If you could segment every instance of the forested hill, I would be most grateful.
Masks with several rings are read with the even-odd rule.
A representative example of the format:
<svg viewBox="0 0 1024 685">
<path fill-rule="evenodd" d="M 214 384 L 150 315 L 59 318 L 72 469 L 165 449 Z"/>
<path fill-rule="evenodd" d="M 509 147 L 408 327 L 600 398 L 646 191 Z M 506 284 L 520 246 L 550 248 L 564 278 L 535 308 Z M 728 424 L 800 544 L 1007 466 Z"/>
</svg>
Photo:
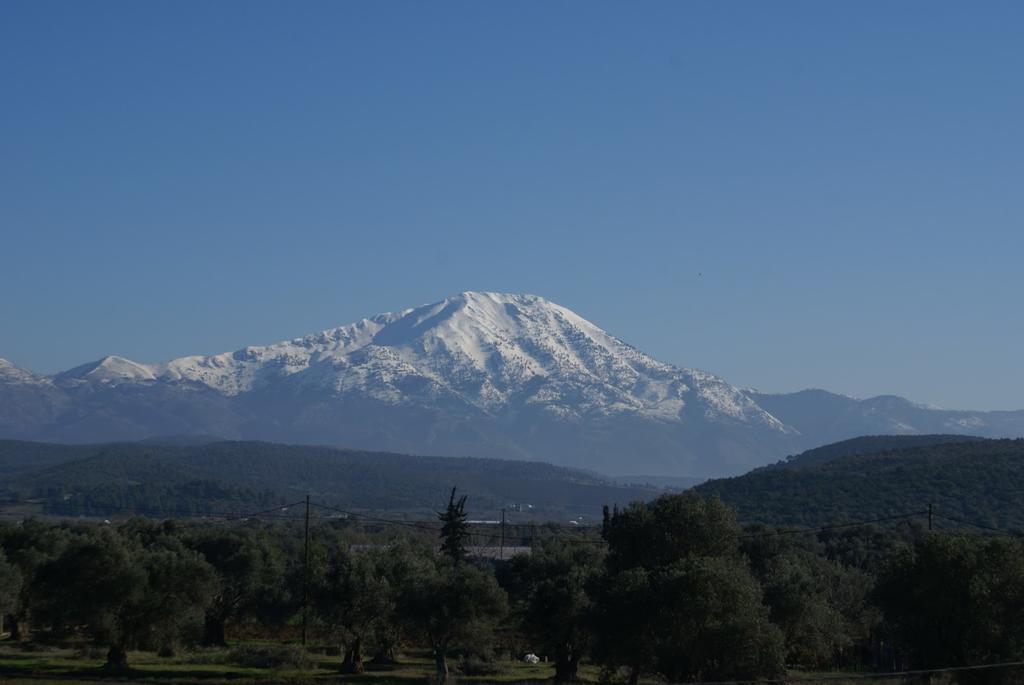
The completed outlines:
<svg viewBox="0 0 1024 685">
<path fill-rule="evenodd" d="M 695 489 L 704 496 L 716 495 L 737 510 L 743 522 L 811 526 L 886 517 L 926 510 L 931 503 L 937 515 L 937 525 L 951 524 L 950 518 L 976 525 L 1004 529 L 1024 529 L 1024 445 L 1024 440 L 975 440 L 965 442 L 948 442 L 809 462 L 800 468 L 763 468 L 739 477 L 708 481 Z"/>
<path fill-rule="evenodd" d="M 652 498 L 657 493 L 651 489 L 613 485 L 587 473 L 543 463 L 469 458 L 427 457 L 259 442 L 161 443 L 120 443 L 89 445 L 64 445 L 0 440 L 0 500 L 38 500 L 48 513 L 101 515 L 126 511 L 196 513 L 250 509 L 303 499 L 307 492 L 318 501 L 349 510 L 398 512 L 423 517 L 442 508 L 453 485 L 469 496 L 468 509 L 473 516 L 494 516 L 504 507 L 523 510 L 516 514 L 545 519 L 578 518 L 581 514 L 598 519 L 602 504 Z"/>
<path fill-rule="evenodd" d="M 858 437 L 817 447 L 789 457 L 783 461 L 765 468 L 789 467 L 798 468 L 820 465 L 839 458 L 925 447 L 953 443 L 959 443 L 983 440 L 984 438 L 974 436 L 947 434 L 930 434 L 926 435 L 874 435 Z"/>
</svg>

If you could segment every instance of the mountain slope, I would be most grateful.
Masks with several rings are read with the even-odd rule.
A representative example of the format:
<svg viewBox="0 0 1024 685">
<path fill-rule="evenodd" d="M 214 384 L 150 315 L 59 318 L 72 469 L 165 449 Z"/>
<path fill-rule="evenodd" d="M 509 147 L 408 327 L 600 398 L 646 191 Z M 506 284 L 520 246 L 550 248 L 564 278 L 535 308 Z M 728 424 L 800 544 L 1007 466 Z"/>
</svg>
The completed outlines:
<svg viewBox="0 0 1024 685">
<path fill-rule="evenodd" d="M 973 442 L 984 439 L 976 436 L 947 434 L 930 434 L 928 435 L 874 435 L 857 437 L 811 449 L 796 455 L 789 456 L 786 460 L 762 468 L 802 468 L 815 467 L 840 458 L 887 452 L 955 443 Z"/>
</svg>

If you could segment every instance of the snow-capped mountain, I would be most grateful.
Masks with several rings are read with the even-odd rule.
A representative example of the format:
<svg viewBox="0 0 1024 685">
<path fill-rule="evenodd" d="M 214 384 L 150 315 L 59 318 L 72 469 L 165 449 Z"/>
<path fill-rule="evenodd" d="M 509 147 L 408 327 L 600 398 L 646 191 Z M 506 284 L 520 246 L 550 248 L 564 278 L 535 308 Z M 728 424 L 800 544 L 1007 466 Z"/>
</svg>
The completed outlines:
<svg viewBox="0 0 1024 685">
<path fill-rule="evenodd" d="M 784 426 L 729 383 L 708 373 L 673 367 L 648 357 L 565 308 L 535 296 L 467 292 L 443 301 L 370 319 L 279 344 L 206 357 L 186 357 L 161 365 L 143 365 L 114 356 L 66 373 L 75 377 L 114 383 L 150 380 L 198 382 L 231 397 L 285 382 L 338 395 L 357 393 L 388 403 L 405 405 L 436 397 L 454 398 L 486 414 L 499 415 L 513 407 L 532 406 L 555 417 L 574 420 L 625 414 L 676 421 L 693 404 L 707 419 L 737 421 L 784 431 Z"/>
<path fill-rule="evenodd" d="M 668 475 L 709 476 L 739 473 L 809 445 L 807 436 L 819 433 L 805 415 L 775 397 L 744 391 L 707 372 L 673 366 L 651 358 L 565 308 L 537 296 L 469 292 L 435 303 L 375 317 L 285 342 L 210 356 L 188 356 L 155 365 L 112 356 L 45 378 L 0 361 L 0 436 L 73 441 L 136 439 L 164 435 L 198 434 L 304 443 L 330 443 L 414 453 L 529 458 L 617 474 L 641 472 Z"/>
<path fill-rule="evenodd" d="M 46 383 L 46 379 L 35 375 L 14 365 L 6 359 L 0 358 L 0 383 L 14 385 L 37 385 Z"/>
</svg>

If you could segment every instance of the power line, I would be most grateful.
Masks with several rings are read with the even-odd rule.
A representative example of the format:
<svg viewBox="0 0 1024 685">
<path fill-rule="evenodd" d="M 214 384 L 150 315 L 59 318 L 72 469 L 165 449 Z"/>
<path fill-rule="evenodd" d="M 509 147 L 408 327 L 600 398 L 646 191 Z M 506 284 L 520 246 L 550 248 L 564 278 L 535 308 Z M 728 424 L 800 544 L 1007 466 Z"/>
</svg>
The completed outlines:
<svg viewBox="0 0 1024 685">
<path fill-rule="evenodd" d="M 253 518 L 265 515 L 268 515 L 278 511 L 285 510 L 289 508 L 301 505 L 304 502 L 301 501 L 282 505 L 269 509 L 255 512 L 232 515 L 229 518 L 239 519 L 244 518 Z M 290 518 L 297 518 L 295 517 L 287 517 Z"/>
<path fill-rule="evenodd" d="M 1020 532 L 998 528 L 964 520 L 936 512 L 934 516 L 962 525 L 971 526 L 983 530 L 1006 534 L 1015 537 L 1020 537 Z"/>
<path fill-rule="evenodd" d="M 96 517 L 109 515 L 128 514 L 171 517 L 189 517 L 235 521 L 251 518 L 260 518 L 299 522 L 304 517 L 283 514 L 287 509 L 305 504 L 304 500 L 275 506 L 264 510 L 245 512 L 199 512 L 192 510 L 137 506 L 115 508 L 81 503 L 48 503 L 31 500 L 8 500 L 1 503 L 0 517 L 23 517 L 31 515 L 9 510 L 9 505 L 32 505 L 47 504 L 56 511 L 44 512 L 44 515 L 62 516 L 61 510 L 71 509 L 90 512 Z M 505 533 L 506 541 L 517 540 L 522 544 L 532 544 L 537 541 L 550 540 L 582 544 L 606 544 L 605 539 L 585 536 L 586 531 L 596 530 L 598 526 L 569 526 L 547 523 L 531 535 L 516 535 L 514 529 L 520 526 L 536 524 L 513 524 L 505 524 L 514 531 Z M 846 529 L 927 516 L 928 512 L 924 510 L 908 513 L 851 522 L 804 528 L 790 528 L 741 533 L 738 539 L 813 534 L 834 530 Z M 437 533 L 441 528 L 433 522 L 386 518 L 310 501 L 310 506 L 342 514 L 355 520 L 407 527 Z M 933 512 L 933 516 L 964 526 L 1020 537 L 1020 533 Z M 472 536 L 490 541 L 499 539 L 500 532 L 491 533 L 473 532 Z M 552 529 L 579 532 L 585 535 L 575 535 L 560 533 L 544 534 L 540 531 Z M 485 528 L 495 524 L 475 524 Z"/>
<path fill-rule="evenodd" d="M 363 514 L 320 503 L 310 502 L 311 506 L 344 514 L 350 518 L 380 523 L 398 525 L 436 532 L 441 531 L 439 526 L 421 522 L 402 520 L 381 518 L 367 514 Z"/>
</svg>

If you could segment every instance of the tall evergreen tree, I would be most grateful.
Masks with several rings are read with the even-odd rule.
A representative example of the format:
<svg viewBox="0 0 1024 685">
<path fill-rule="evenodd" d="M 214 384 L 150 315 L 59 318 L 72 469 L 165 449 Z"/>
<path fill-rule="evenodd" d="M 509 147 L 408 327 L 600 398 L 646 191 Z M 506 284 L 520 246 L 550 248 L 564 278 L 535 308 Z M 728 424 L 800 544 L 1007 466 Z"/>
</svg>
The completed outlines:
<svg viewBox="0 0 1024 685">
<path fill-rule="evenodd" d="M 439 521 L 443 522 L 440 535 L 442 540 L 441 553 L 458 562 L 466 555 L 466 545 L 469 535 L 469 529 L 466 521 L 468 515 L 465 511 L 466 495 L 456 500 L 456 487 L 453 487 L 448 504 L 444 512 L 438 512 Z"/>
</svg>

